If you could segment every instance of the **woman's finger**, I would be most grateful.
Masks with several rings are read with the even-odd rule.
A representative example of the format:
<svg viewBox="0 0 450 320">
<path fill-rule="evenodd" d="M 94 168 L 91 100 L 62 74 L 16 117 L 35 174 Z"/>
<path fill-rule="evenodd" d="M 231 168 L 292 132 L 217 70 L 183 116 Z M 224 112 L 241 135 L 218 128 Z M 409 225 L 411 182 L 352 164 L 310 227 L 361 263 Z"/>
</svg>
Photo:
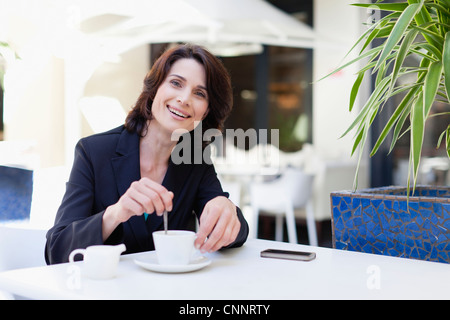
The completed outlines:
<svg viewBox="0 0 450 320">
<path fill-rule="evenodd" d="M 240 228 L 240 223 L 237 217 L 235 205 L 230 202 L 227 198 L 222 197 L 218 197 L 209 201 L 205 206 L 200 219 L 200 226 L 195 244 L 198 249 L 203 252 L 210 252 L 218 250 L 234 241 Z"/>
<path fill-rule="evenodd" d="M 163 186 L 147 178 L 142 178 L 140 181 L 145 188 L 144 192 L 151 200 L 156 210 L 157 214 L 162 215 L 164 210 L 171 211 L 173 206 L 172 201 L 174 196 L 173 192 L 169 191 Z"/>
</svg>

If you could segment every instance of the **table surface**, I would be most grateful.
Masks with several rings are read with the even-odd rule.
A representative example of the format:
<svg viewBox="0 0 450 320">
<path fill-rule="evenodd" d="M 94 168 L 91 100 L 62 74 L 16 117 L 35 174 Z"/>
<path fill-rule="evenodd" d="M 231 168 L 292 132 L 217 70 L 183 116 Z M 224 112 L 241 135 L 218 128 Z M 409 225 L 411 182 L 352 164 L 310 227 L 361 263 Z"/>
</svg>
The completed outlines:
<svg viewBox="0 0 450 320">
<path fill-rule="evenodd" d="M 117 277 L 109 280 L 91 280 L 77 273 L 82 262 L 13 270 L 0 273 L 0 289 L 32 299 L 197 299 L 201 300 L 222 299 L 409 299 L 450 299 L 450 265 L 447 264 L 384 256 L 263 240 L 250 239 L 243 247 L 207 254 L 213 263 L 203 269 L 191 273 L 170 274 L 158 273 L 146 270 L 134 263 L 134 258 L 140 255 L 150 254 L 146 252 L 121 256 Z M 260 251 L 269 248 L 308 251 L 316 252 L 317 258 L 311 262 L 293 261 L 260 257 Z"/>
</svg>

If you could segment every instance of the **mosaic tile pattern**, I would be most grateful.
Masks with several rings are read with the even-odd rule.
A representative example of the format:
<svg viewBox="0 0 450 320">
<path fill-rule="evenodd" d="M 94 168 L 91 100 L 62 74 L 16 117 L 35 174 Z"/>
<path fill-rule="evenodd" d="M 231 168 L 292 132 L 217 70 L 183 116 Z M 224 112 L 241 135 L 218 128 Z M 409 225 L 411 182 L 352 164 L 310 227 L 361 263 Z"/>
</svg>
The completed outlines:
<svg viewBox="0 0 450 320">
<path fill-rule="evenodd" d="M 17 220 L 28 219 L 30 215 L 32 195 L 33 185 L 33 171 L 17 168 L 4 166 L 0 166 L 0 221 L 5 220 Z"/>
<path fill-rule="evenodd" d="M 409 197 L 409 209 L 406 200 L 406 188 L 390 187 L 364 190 L 356 193 L 348 192 L 337 192 L 331 194 L 332 223 L 333 231 L 333 248 L 400 257 L 450 263 L 450 187 L 434 187 L 418 186 L 415 193 Z"/>
</svg>

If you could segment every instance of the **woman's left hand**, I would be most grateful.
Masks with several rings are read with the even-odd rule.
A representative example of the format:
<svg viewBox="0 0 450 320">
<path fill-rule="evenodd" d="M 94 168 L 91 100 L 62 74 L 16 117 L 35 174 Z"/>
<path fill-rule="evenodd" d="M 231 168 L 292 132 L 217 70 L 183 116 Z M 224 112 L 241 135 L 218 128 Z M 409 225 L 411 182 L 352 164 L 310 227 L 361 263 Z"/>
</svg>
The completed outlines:
<svg viewBox="0 0 450 320">
<path fill-rule="evenodd" d="M 203 253 L 216 251 L 234 242 L 240 230 L 241 224 L 237 216 L 236 206 L 227 198 L 223 196 L 219 196 L 207 202 L 200 218 L 200 224 L 195 243 L 195 247 Z"/>
</svg>

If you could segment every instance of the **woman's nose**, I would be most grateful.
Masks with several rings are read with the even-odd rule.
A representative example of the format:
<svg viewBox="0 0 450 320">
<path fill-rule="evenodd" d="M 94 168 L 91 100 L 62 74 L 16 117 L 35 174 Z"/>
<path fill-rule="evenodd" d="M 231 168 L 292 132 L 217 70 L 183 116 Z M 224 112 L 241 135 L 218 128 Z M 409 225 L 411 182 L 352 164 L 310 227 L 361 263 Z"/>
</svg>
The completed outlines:
<svg viewBox="0 0 450 320">
<path fill-rule="evenodd" d="M 176 101 L 182 105 L 189 105 L 189 101 L 190 97 L 188 93 L 183 93 L 178 96 L 176 100 L 178 100 Z"/>
</svg>

